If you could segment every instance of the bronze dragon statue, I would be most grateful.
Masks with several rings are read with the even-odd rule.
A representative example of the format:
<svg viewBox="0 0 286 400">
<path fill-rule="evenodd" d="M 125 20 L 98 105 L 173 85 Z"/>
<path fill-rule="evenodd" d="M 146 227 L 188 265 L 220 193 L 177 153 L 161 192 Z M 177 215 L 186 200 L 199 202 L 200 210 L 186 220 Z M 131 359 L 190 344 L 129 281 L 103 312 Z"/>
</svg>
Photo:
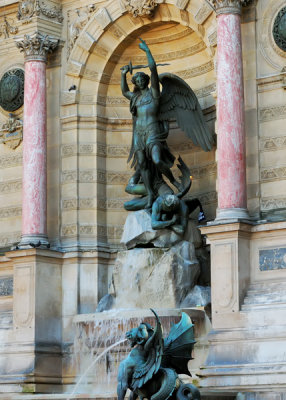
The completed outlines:
<svg viewBox="0 0 286 400">
<path fill-rule="evenodd" d="M 156 327 L 152 328 L 149 323 L 142 323 L 136 328 L 132 329 L 125 334 L 129 340 L 132 348 L 127 358 L 120 363 L 118 375 L 118 383 L 117 390 L 118 400 L 124 400 L 127 390 L 131 390 L 129 400 L 143 399 L 158 400 L 201 400 L 200 391 L 193 384 L 184 384 L 179 377 L 179 374 L 184 374 L 191 375 L 188 369 L 188 361 L 192 359 L 192 352 L 195 341 L 192 322 L 190 318 L 186 313 L 182 313 L 181 321 L 172 327 L 167 338 L 163 339 L 162 329 L 160 320 L 155 311 L 151 309 L 155 316 L 156 320 Z"/>
</svg>

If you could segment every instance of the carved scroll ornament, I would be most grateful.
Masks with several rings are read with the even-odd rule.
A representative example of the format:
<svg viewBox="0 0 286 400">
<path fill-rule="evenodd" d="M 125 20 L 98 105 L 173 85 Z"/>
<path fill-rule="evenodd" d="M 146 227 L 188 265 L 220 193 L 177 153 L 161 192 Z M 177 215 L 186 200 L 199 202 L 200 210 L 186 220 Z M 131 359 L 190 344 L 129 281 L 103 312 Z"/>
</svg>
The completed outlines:
<svg viewBox="0 0 286 400">
<path fill-rule="evenodd" d="M 123 2 L 128 12 L 132 13 L 133 17 L 135 18 L 139 16 L 139 17 L 143 17 L 150 16 L 153 14 L 155 7 L 159 4 L 157 4 L 156 0 L 123 0 Z"/>
<path fill-rule="evenodd" d="M 46 61 L 47 54 L 53 51 L 57 47 L 59 40 L 52 38 L 47 35 L 44 35 L 39 32 L 37 32 L 32 35 L 24 35 L 24 38 L 18 39 L 16 41 L 16 45 L 25 56 L 25 60 L 37 60 Z"/>
<path fill-rule="evenodd" d="M 10 114 L 10 115 L 7 122 L 3 124 L 0 130 L 0 143 L 6 144 L 6 145 L 12 149 L 16 149 L 18 147 L 22 140 L 23 136 L 23 122 L 19 119 L 18 119 L 12 114 Z"/>
<path fill-rule="evenodd" d="M 51 8 L 50 8 L 43 4 L 41 5 L 39 1 L 40 0 L 23 0 L 19 2 L 17 18 L 22 21 L 27 23 L 30 22 L 33 16 L 38 16 L 43 15 L 48 18 L 51 19 L 55 19 L 59 22 L 63 22 L 62 9 L 55 6 Z"/>
<path fill-rule="evenodd" d="M 216 10 L 217 14 L 240 14 L 241 12 L 241 8 L 242 6 L 246 6 L 252 2 L 252 0 L 211 0 Z"/>
</svg>

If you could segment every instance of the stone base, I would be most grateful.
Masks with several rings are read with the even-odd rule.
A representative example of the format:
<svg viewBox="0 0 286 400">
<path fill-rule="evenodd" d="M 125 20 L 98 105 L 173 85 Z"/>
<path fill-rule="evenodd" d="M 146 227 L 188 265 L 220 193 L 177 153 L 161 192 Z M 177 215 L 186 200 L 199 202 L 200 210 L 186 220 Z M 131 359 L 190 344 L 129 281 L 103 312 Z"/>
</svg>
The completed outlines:
<svg viewBox="0 0 286 400">
<path fill-rule="evenodd" d="M 188 241 L 183 241 L 169 249 L 151 248 L 137 248 L 130 250 L 119 252 L 117 256 L 113 270 L 110 292 L 115 298 L 113 308 L 163 308 L 178 308 L 183 300 L 195 284 L 200 273 L 200 266 L 196 258 L 194 245 Z"/>
<path fill-rule="evenodd" d="M 49 243 L 47 235 L 37 234 L 30 234 L 28 235 L 23 235 L 22 234 L 20 243 L 16 246 L 18 250 L 19 249 L 24 250 L 22 249 L 40 248 L 45 249 L 50 247 L 50 243 Z"/>
<path fill-rule="evenodd" d="M 286 266 L 284 258 L 286 251 L 286 222 L 280 223 L 258 224 L 237 222 L 233 223 L 215 224 L 201 228 L 202 233 L 206 234 L 211 247 L 212 275 L 212 330 L 208 337 L 210 346 L 208 357 L 200 372 L 201 386 L 207 390 L 220 392 L 231 390 L 239 392 L 247 392 L 247 396 L 243 400 L 283 399 L 281 392 L 286 393 Z"/>
<path fill-rule="evenodd" d="M 230 221 L 232 222 L 241 220 L 248 221 L 250 218 L 247 209 L 241 208 L 233 208 L 229 209 L 217 209 L 216 218 L 215 222 L 223 222 Z"/>
</svg>

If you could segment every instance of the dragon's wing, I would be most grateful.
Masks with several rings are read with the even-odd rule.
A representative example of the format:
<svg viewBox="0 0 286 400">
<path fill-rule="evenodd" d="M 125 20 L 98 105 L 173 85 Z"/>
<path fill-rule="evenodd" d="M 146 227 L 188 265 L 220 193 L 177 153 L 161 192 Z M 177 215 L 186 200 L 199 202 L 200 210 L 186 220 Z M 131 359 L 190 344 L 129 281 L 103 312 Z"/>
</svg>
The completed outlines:
<svg viewBox="0 0 286 400">
<path fill-rule="evenodd" d="M 156 320 L 156 327 L 152 336 L 148 340 L 145 345 L 144 348 L 148 355 L 145 363 L 138 365 L 133 373 L 132 382 L 131 386 L 133 391 L 140 388 L 154 376 L 157 372 L 160 367 L 163 353 L 163 348 L 164 344 L 161 324 L 158 316 L 155 311 L 151 309 L 155 316 Z"/>
<path fill-rule="evenodd" d="M 193 91 L 186 82 L 174 74 L 168 73 L 163 73 L 158 76 L 163 88 L 160 100 L 159 120 L 168 120 L 174 118 L 176 119 L 179 126 L 187 135 L 192 140 L 195 145 L 200 146 L 206 151 L 211 150 L 213 143 L 213 138 L 204 119 L 202 111 L 196 96 Z"/>
<path fill-rule="evenodd" d="M 180 322 L 172 327 L 168 336 L 164 342 L 164 352 L 162 360 L 162 366 L 168 368 L 173 368 L 179 374 L 185 374 L 190 375 L 188 368 L 188 361 L 192 359 L 192 352 L 195 341 L 194 338 L 193 324 L 190 318 L 187 314 L 183 312 Z"/>
</svg>

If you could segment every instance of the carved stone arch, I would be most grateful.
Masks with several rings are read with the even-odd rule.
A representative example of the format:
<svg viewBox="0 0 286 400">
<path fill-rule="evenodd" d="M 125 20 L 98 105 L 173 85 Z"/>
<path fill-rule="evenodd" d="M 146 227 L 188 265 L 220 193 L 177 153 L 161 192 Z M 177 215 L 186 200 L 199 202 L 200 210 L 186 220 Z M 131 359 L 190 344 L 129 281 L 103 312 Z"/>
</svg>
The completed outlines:
<svg viewBox="0 0 286 400">
<path fill-rule="evenodd" d="M 105 243 L 119 243 L 120 233 L 126 217 L 122 204 L 129 198 L 124 189 L 132 171 L 126 163 L 128 156 L 132 134 L 132 121 L 127 101 L 122 95 L 120 89 L 120 67 L 131 60 L 133 64 L 146 64 L 145 54 L 138 48 L 137 38 L 139 34 L 148 41 L 157 63 L 170 62 L 170 67 L 160 67 L 159 73 L 169 71 L 179 75 L 193 87 L 206 114 L 207 121 L 213 126 L 215 117 L 215 100 L 211 94 L 215 89 L 215 78 L 214 63 L 216 40 L 216 17 L 212 11 L 204 8 L 206 2 L 202 0 L 170 0 L 159 4 L 152 18 L 136 18 L 119 7 L 120 1 L 108 2 L 106 7 L 94 12 L 76 41 L 68 59 L 65 76 L 61 113 L 63 143 L 62 148 L 62 183 L 62 201 L 67 207 L 63 212 L 63 221 L 69 220 L 69 224 L 63 224 L 62 231 L 63 243 L 76 236 L 80 243 L 99 241 Z M 194 179 L 191 195 L 199 197 L 204 205 L 209 219 L 214 218 L 216 207 L 216 167 L 214 151 L 206 153 L 192 144 L 178 128 L 175 123 L 171 123 L 169 142 L 171 149 L 176 156 L 181 155 L 191 168 Z M 70 184 L 78 185 L 79 198 L 71 198 Z M 68 210 L 73 207 L 78 207 L 79 211 L 72 221 Z M 162 41 L 166 32 L 169 43 Z M 69 156 L 68 170 L 66 160 Z"/>
<path fill-rule="evenodd" d="M 124 40 L 133 32 L 150 23 L 155 23 L 159 20 L 163 22 L 173 21 L 193 29 L 204 42 L 211 56 L 215 53 L 214 47 L 216 46 L 216 17 L 214 12 L 205 0 L 196 0 L 188 6 L 189 0 L 173 0 L 158 4 L 155 15 L 151 18 L 133 18 L 120 6 L 120 2 L 111 2 L 114 3 L 102 8 L 93 14 L 76 41 L 73 49 L 70 54 L 67 66 L 66 75 L 76 77 L 82 76 L 84 66 L 90 54 L 96 47 L 100 47 L 100 43 L 106 34 L 111 31 L 118 34 L 118 43 L 113 46 L 110 53 Z M 130 22 L 130 30 L 123 32 L 120 36 L 120 21 L 123 18 L 128 18 Z M 207 29 L 204 25 L 207 20 L 212 22 L 207 22 Z"/>
</svg>

